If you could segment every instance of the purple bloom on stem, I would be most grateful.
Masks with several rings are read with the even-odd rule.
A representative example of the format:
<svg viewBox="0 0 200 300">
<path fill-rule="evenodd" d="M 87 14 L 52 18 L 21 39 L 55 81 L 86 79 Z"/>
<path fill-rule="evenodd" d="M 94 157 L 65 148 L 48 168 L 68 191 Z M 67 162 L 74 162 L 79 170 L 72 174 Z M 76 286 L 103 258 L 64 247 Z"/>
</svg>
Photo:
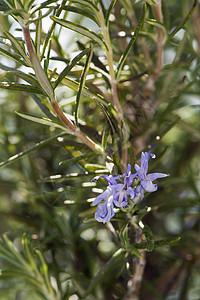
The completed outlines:
<svg viewBox="0 0 200 300">
<path fill-rule="evenodd" d="M 137 186 L 134 191 L 135 193 L 134 200 L 135 202 L 139 202 L 143 199 L 144 195 L 144 190 L 141 185 L 139 186 Z"/>
<path fill-rule="evenodd" d="M 132 185 L 133 181 L 133 180 L 137 175 L 137 173 L 133 174 L 131 174 L 131 166 L 132 165 L 128 164 L 127 171 L 121 176 L 124 177 L 124 184 L 127 185 L 127 189 L 128 188 Z"/>
<path fill-rule="evenodd" d="M 140 179 L 142 188 L 147 191 L 149 192 L 153 192 L 157 190 L 157 185 L 152 183 L 152 181 L 156 180 L 158 178 L 162 178 L 168 176 L 167 174 L 161 173 L 152 173 L 147 175 L 148 167 L 148 162 L 150 157 L 155 155 L 151 153 L 150 153 L 153 147 L 152 147 L 148 153 L 147 152 L 143 153 L 142 151 L 141 160 L 141 168 L 139 165 L 135 164 L 135 169 Z"/>
<path fill-rule="evenodd" d="M 102 177 L 107 180 L 109 184 L 107 188 L 103 193 L 96 197 L 92 204 L 94 206 L 98 204 L 98 206 L 95 214 L 95 218 L 98 222 L 102 222 L 105 223 L 109 221 L 114 215 L 113 207 L 114 209 L 113 200 L 113 187 L 118 185 L 116 179 L 120 178 L 120 175 L 115 176 L 109 175 L 110 176 L 105 175 L 101 175 L 92 179 L 93 182 L 93 180 L 97 181 L 100 177 Z M 105 202 L 101 203 L 104 199 Z"/>
<path fill-rule="evenodd" d="M 107 180 L 109 184 L 107 188 L 103 193 L 96 197 L 92 204 L 94 207 L 94 205 L 98 205 L 97 210 L 95 214 L 95 217 L 97 221 L 105 223 L 109 221 L 114 215 L 113 207 L 114 208 L 113 202 L 118 207 L 123 207 L 127 205 L 128 203 L 128 196 L 127 198 L 128 194 L 132 200 L 133 199 L 135 194 L 134 195 L 134 191 L 131 186 L 134 178 L 136 177 L 137 173 L 135 174 L 131 174 L 131 168 L 130 164 L 129 164 L 126 172 L 122 175 L 112 176 L 113 175 L 106 176 L 108 175 L 101 175 L 96 177 L 91 181 L 95 180 L 96 181 L 101 177 Z M 120 183 L 119 184 L 116 180 L 121 178 L 123 177 L 124 179 L 124 184 Z M 102 201 L 106 201 L 104 202 L 102 204 Z"/>
<path fill-rule="evenodd" d="M 123 207 L 127 205 L 128 204 L 128 200 L 127 195 L 130 195 L 132 199 L 133 196 L 134 198 L 134 192 L 132 188 L 131 187 L 127 188 L 126 184 L 118 184 L 117 186 L 113 186 L 113 190 L 114 192 L 113 196 L 114 200 L 114 204 L 118 207 Z"/>
<path fill-rule="evenodd" d="M 111 196 L 103 203 L 99 203 L 95 214 L 95 218 L 98 222 L 102 222 L 105 223 L 109 221 L 114 215 L 113 207 L 114 209 L 113 200 L 113 196 Z"/>
</svg>

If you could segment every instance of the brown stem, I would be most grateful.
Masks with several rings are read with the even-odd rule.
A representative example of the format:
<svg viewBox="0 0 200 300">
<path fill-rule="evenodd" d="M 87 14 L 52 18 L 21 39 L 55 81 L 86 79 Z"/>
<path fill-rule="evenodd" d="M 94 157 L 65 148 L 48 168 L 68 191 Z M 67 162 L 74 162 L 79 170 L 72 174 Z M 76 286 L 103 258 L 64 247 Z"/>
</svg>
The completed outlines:
<svg viewBox="0 0 200 300">
<path fill-rule="evenodd" d="M 140 258 L 135 258 L 134 260 L 135 270 L 133 278 L 128 282 L 128 293 L 126 297 L 122 300 L 139 300 L 139 297 L 143 275 L 146 263 L 146 250 L 144 250 L 146 249 L 140 250 L 142 257 Z M 140 243 L 143 242 L 143 235 L 142 230 L 138 227 L 136 227 L 135 230 L 136 231 L 135 236 L 135 241 L 136 243 Z"/>
<path fill-rule="evenodd" d="M 199 50 L 200 48 L 200 30 L 199 32 L 200 24 L 200 14 L 199 10 L 195 10 L 193 14 L 193 16 L 194 28 L 197 39 L 198 45 Z"/>
<path fill-rule="evenodd" d="M 164 35 L 163 30 L 159 27 L 157 27 L 157 52 L 156 69 L 156 77 L 157 77 L 159 73 L 162 68 L 163 61 L 163 57 L 164 41 Z M 155 5 L 154 9 L 156 20 L 160 22 L 160 23 L 164 23 L 163 22 L 162 5 L 161 0 L 157 0 L 157 4 Z"/>
<path fill-rule="evenodd" d="M 92 151 L 97 152 L 100 150 L 100 147 L 97 145 L 90 139 L 81 132 L 65 115 L 59 106 L 55 98 L 54 92 L 52 87 L 42 67 L 33 47 L 33 45 L 31 39 L 29 28 L 28 26 L 22 26 L 22 28 L 27 48 L 34 71 L 38 81 L 50 100 L 50 103 L 53 109 L 56 114 L 65 125 L 71 132 L 74 135 L 80 139 L 85 145 L 89 147 Z"/>
<path fill-rule="evenodd" d="M 164 34 L 162 29 L 158 27 L 157 28 L 157 54 L 155 71 L 148 79 L 146 84 L 145 91 L 145 96 L 146 98 L 150 98 L 154 90 L 155 83 L 158 77 L 163 65 L 163 60 L 164 40 Z M 154 7 L 155 17 L 158 22 L 163 23 L 162 4 L 161 0 L 156 0 L 156 4 Z"/>
<path fill-rule="evenodd" d="M 74 133 L 76 131 L 76 127 L 75 126 L 65 115 L 59 106 L 56 100 L 55 100 L 50 103 L 52 107 L 56 113 L 57 115 L 64 124 Z"/>
<path fill-rule="evenodd" d="M 141 45 L 143 51 L 144 53 L 146 63 L 147 61 L 148 68 L 151 68 L 152 66 L 152 62 L 149 51 L 147 47 L 147 46 L 143 40 L 139 38 L 139 42 Z M 137 21 L 135 15 L 133 10 L 130 16 L 132 22 L 135 28 L 136 28 L 138 24 L 137 25 Z"/>
<path fill-rule="evenodd" d="M 31 39 L 30 33 L 29 26 L 22 26 L 22 30 L 23 30 L 24 37 L 26 44 L 26 46 L 31 60 L 31 58 L 33 53 L 35 53 Z"/>
</svg>

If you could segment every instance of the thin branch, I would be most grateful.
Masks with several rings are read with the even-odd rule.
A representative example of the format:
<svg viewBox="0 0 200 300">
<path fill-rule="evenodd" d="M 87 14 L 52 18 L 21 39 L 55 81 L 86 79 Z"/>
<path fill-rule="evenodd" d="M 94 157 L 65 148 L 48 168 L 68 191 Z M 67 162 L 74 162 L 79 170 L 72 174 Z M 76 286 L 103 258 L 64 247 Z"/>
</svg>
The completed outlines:
<svg viewBox="0 0 200 300">
<path fill-rule="evenodd" d="M 113 61 L 113 55 L 111 43 L 109 33 L 107 25 L 106 27 L 104 16 L 100 4 L 99 6 L 99 10 L 98 17 L 102 31 L 103 37 L 108 49 L 105 48 L 105 52 L 106 52 L 109 69 L 110 79 L 111 88 L 113 99 L 113 104 L 115 108 L 118 113 L 118 119 L 119 129 L 121 126 L 121 121 L 123 118 L 123 114 L 119 101 L 117 87 L 117 83 L 116 81 L 114 68 Z"/>
<path fill-rule="evenodd" d="M 198 44 L 198 48 L 200 49 L 200 29 L 199 31 L 200 25 L 200 14 L 199 10 L 195 10 L 197 11 L 194 11 L 193 16 L 194 28 Z"/>
<path fill-rule="evenodd" d="M 157 79 L 162 68 L 163 64 L 163 60 L 164 40 L 164 35 L 163 30 L 159 27 L 157 27 L 157 56 L 156 61 L 155 72 L 150 76 L 149 77 L 146 84 L 145 91 L 144 93 L 146 98 L 150 98 L 154 90 L 155 82 Z M 156 4 L 154 7 L 155 17 L 158 22 L 163 23 L 162 4 L 162 0 L 156 0 Z"/>
<path fill-rule="evenodd" d="M 152 61 L 150 55 L 149 50 L 146 44 L 143 40 L 144 39 L 139 38 L 139 42 L 141 45 L 143 52 L 144 52 L 145 60 L 147 63 L 148 68 L 151 68 L 152 66 Z M 131 21 L 133 24 L 135 28 L 136 28 L 138 24 L 137 23 L 136 17 L 135 16 L 134 11 L 132 11 L 130 17 Z"/>
<path fill-rule="evenodd" d="M 30 31 L 28 26 L 22 26 L 22 28 L 26 45 L 34 71 L 38 81 L 43 89 L 46 93 L 48 98 L 50 99 L 50 103 L 54 111 L 59 118 L 65 125 L 70 131 L 70 132 L 81 140 L 85 145 L 89 147 L 92 151 L 97 152 L 101 151 L 101 147 L 96 144 L 88 137 L 83 133 L 68 119 L 59 106 L 55 98 L 54 92 L 52 87 L 48 79 L 46 74 L 41 66 L 40 62 L 36 54 L 31 40 Z"/>
<path fill-rule="evenodd" d="M 128 293 L 126 297 L 122 300 L 139 300 L 139 297 L 143 275 L 146 263 L 146 250 L 144 250 L 146 249 L 140 250 L 142 257 L 140 258 L 134 258 L 134 261 L 135 269 L 133 278 L 128 282 Z M 136 243 L 140 243 L 143 242 L 143 235 L 142 231 L 139 227 L 135 227 L 135 232 L 136 230 L 135 237 L 135 241 Z"/>
<path fill-rule="evenodd" d="M 164 34 L 162 29 L 163 28 L 157 27 L 157 52 L 156 69 L 156 79 L 162 68 L 163 62 L 163 58 L 164 40 Z M 161 0 L 157 0 L 157 4 L 154 6 L 154 10 L 156 19 L 158 22 L 163 23 L 162 5 L 162 4 Z"/>
</svg>

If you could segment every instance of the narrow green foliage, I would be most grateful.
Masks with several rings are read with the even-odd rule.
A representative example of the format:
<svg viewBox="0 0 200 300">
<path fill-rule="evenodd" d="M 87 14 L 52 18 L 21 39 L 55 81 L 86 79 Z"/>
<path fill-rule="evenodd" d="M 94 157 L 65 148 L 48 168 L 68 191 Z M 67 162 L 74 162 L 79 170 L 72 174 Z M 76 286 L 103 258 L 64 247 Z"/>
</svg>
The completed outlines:
<svg viewBox="0 0 200 300">
<path fill-rule="evenodd" d="M 84 298 L 87 297 L 100 282 L 105 279 L 112 270 L 113 266 L 115 266 L 116 267 L 122 260 L 124 256 L 125 254 L 126 256 L 125 250 L 121 248 L 116 251 L 110 259 L 102 268 L 98 273 L 93 279 L 90 284 L 87 290 L 84 294 L 83 296 Z"/>
<path fill-rule="evenodd" d="M 127 47 L 121 57 L 120 56 L 119 64 L 116 71 L 116 78 L 118 78 L 120 74 L 127 57 L 132 47 L 136 41 L 136 40 L 144 22 L 146 11 L 146 4 L 144 4 L 143 7 L 143 9 L 141 17 L 134 33 Z"/>
<path fill-rule="evenodd" d="M 49 119 L 35 116 L 29 114 L 18 112 L 16 112 L 16 114 L 28 120 L 41 124 L 53 127 L 59 128 L 65 131 L 67 130 L 66 128 L 59 124 Z"/>
<path fill-rule="evenodd" d="M 63 79 L 77 63 L 81 60 L 83 56 L 87 54 L 90 49 L 88 48 L 84 50 L 80 53 L 74 58 L 72 59 L 66 67 L 59 75 L 54 84 L 54 88 L 56 88 Z"/>
<path fill-rule="evenodd" d="M 65 165 L 81 161 L 82 160 L 84 160 L 91 157 L 97 156 L 99 154 L 93 153 L 89 154 L 81 155 L 80 156 L 69 159 L 66 160 L 59 163 L 59 165 Z"/>
<path fill-rule="evenodd" d="M 86 76 L 89 69 L 89 68 L 93 53 L 93 47 L 91 43 L 90 49 L 88 53 L 86 61 L 83 72 L 82 73 L 79 86 L 78 92 L 76 97 L 75 110 L 74 114 L 75 120 L 75 122 L 76 126 L 80 126 L 78 124 L 78 112 L 80 101 L 81 96 L 84 85 L 85 87 Z"/>
<path fill-rule="evenodd" d="M 85 10 L 81 9 L 77 7 L 71 6 L 64 6 L 63 9 L 64 10 L 76 13 L 80 15 L 88 18 L 95 22 L 99 27 L 98 19 L 96 19 L 94 15 L 91 13 Z"/>
<path fill-rule="evenodd" d="M 62 26 L 74 31 L 87 37 L 93 41 L 97 43 L 103 48 L 107 48 L 106 44 L 105 43 L 101 37 L 101 36 L 97 34 L 91 30 L 81 25 L 77 25 L 76 23 L 64 20 L 65 19 L 61 19 L 52 16 L 51 19 Z"/>
<path fill-rule="evenodd" d="M 22 64 L 26 66 L 28 66 L 27 62 L 21 59 L 20 56 L 17 55 L 9 52 L 6 50 L 2 48 L 0 48 L 0 54 L 4 56 L 9 58 L 10 59 L 15 61 L 20 64 Z"/>
<path fill-rule="evenodd" d="M 57 139 L 58 138 L 63 136 L 67 134 L 65 133 L 61 133 L 46 139 L 38 143 L 31 147 L 26 150 L 16 154 L 8 159 L 8 160 L 1 162 L 0 163 L 0 168 L 3 167 L 4 167 L 16 161 L 22 157 L 42 147 Z"/>
<path fill-rule="evenodd" d="M 108 105 L 109 104 L 107 100 L 106 100 L 100 95 L 94 92 L 87 87 L 85 86 L 82 92 L 84 96 L 88 97 L 94 101 L 97 101 L 104 104 L 104 105 Z M 68 77 L 65 77 L 62 81 L 63 84 L 72 89 L 76 91 L 78 91 L 79 87 L 79 83 L 73 80 Z"/>
<path fill-rule="evenodd" d="M 102 138 L 102 148 L 104 151 L 105 153 L 107 145 L 110 132 L 108 125 L 107 123 L 103 131 Z"/>
<path fill-rule="evenodd" d="M 184 26 L 188 21 L 191 17 L 193 13 L 193 12 L 196 7 L 198 3 L 198 0 L 194 0 L 193 4 L 190 10 L 187 15 L 182 21 L 172 32 L 169 37 L 171 39 L 178 31 L 184 27 Z"/>
<path fill-rule="evenodd" d="M 152 252 L 154 248 L 154 245 L 155 243 L 153 234 L 149 226 L 145 224 L 144 225 L 144 226 L 142 230 L 147 242 L 147 248 L 146 248 L 148 252 Z"/>
<path fill-rule="evenodd" d="M 42 92 L 41 88 L 35 87 L 30 85 L 22 84 L 18 84 L 6 83 L 2 82 L 1 84 L 0 82 L 0 88 L 5 89 L 19 91 L 21 91 L 34 94 L 38 94 L 45 95 L 43 91 Z"/>
<path fill-rule="evenodd" d="M 126 250 L 132 255 L 134 255 L 139 258 L 142 258 L 142 254 L 140 252 L 135 246 L 131 245 L 129 245 Z"/>
<path fill-rule="evenodd" d="M 56 294 L 52 286 L 50 281 L 50 277 L 48 269 L 48 265 L 47 264 L 44 256 L 41 250 L 37 249 L 34 250 L 34 251 L 36 254 L 39 262 L 41 274 L 42 274 L 44 282 L 46 286 L 46 288 L 48 292 L 51 296 L 51 298 L 57 300 Z"/>
<path fill-rule="evenodd" d="M 39 11 L 39 18 L 41 19 L 38 19 L 36 27 L 36 34 L 35 43 L 36 53 L 38 57 L 39 59 L 40 57 L 40 47 L 41 43 L 42 27 L 42 21 L 41 16 L 42 18 L 42 13 L 43 12 Z"/>
<path fill-rule="evenodd" d="M 115 4 L 116 4 L 117 0 L 112 0 L 106 13 L 105 23 L 107 27 L 108 26 L 109 18 L 113 8 L 114 8 Z"/>
<path fill-rule="evenodd" d="M 12 34 L 8 32 L 4 32 L 4 35 L 10 40 L 17 51 L 23 58 L 27 65 L 30 66 L 31 64 L 30 60 L 26 53 L 24 49 L 21 45 L 17 38 L 15 38 Z"/>
<path fill-rule="evenodd" d="M 168 238 L 160 240 L 155 241 L 154 246 L 156 248 L 165 246 L 174 244 L 175 243 L 180 241 L 181 239 L 181 237 L 175 237 L 171 238 Z M 138 249 L 147 249 L 148 245 L 147 243 L 138 243 L 140 244 L 135 244 L 135 247 Z"/>
<path fill-rule="evenodd" d="M 99 11 L 98 10 L 97 4 L 96 6 L 92 1 L 86 0 L 71 0 L 72 3 L 78 3 L 83 5 L 84 6 L 85 6 L 91 10 L 91 11 L 95 12 Z"/>
</svg>

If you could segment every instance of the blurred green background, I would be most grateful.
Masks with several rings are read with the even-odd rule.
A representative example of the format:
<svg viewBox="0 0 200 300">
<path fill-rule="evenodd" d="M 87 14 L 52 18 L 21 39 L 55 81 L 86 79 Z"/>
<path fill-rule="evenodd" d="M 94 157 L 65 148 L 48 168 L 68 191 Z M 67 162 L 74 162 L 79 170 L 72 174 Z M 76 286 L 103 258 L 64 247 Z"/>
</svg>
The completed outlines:
<svg viewBox="0 0 200 300">
<path fill-rule="evenodd" d="M 147 83 L 156 66 L 156 41 L 157 27 L 149 22 L 144 22 L 143 28 L 127 59 L 126 64 L 118 84 L 119 97 L 128 129 L 128 142 L 129 162 L 133 167 L 142 150 L 147 150 L 148 144 L 157 143 L 154 152 L 158 158 L 151 162 L 150 168 L 156 171 L 169 174 L 169 177 L 159 182 L 159 190 L 147 197 L 145 204 L 153 209 L 143 220 L 149 225 L 156 239 L 166 237 L 181 236 L 181 241 L 172 246 L 157 248 L 152 252 L 147 254 L 147 261 L 141 291 L 141 299 L 200 300 L 200 180 L 200 68 L 200 8 L 198 3 L 193 14 L 174 36 L 169 36 L 185 18 L 193 5 L 192 1 L 186 0 L 163 1 L 164 46 L 163 57 L 163 65 L 155 81 L 155 87 L 148 91 Z M 44 116 L 31 95 L 25 92 L 0 89 L 0 161 L 5 162 L 11 157 L 30 148 L 39 142 L 51 138 L 49 142 L 26 155 L 10 163 L 0 164 L 0 235 L 6 233 L 20 251 L 21 249 L 21 236 L 26 232 L 32 248 L 37 247 L 43 249 L 51 274 L 58 274 L 69 289 L 68 299 L 76 299 L 76 289 L 85 289 L 98 270 L 118 248 L 118 243 L 112 233 L 105 225 L 94 222 L 83 222 L 85 217 L 93 215 L 96 210 L 86 201 L 97 196 L 94 185 L 90 184 L 95 167 L 87 164 L 98 164 L 105 167 L 104 157 L 89 157 L 82 161 L 59 165 L 63 161 L 84 154 L 90 154 L 89 150 L 71 135 L 54 128 L 25 120 L 15 113 L 16 111 L 40 116 Z M 133 19 L 138 22 L 144 1 L 117 1 L 110 22 L 110 33 L 113 49 L 114 59 L 117 64 L 134 28 Z M 85 46 L 89 46 L 88 39 L 66 29 L 59 30 L 59 25 L 53 37 L 50 68 L 58 67 L 58 71 L 63 68 L 63 64 L 54 60 L 55 56 L 70 59 L 80 50 L 80 43 Z M 96 290 L 96 296 L 89 296 L 85 299 L 123 299 L 129 274 L 123 261 L 117 267 L 113 266 L 112 275 L 103 280 Z M 99 144 L 106 122 L 102 111 L 95 102 L 83 96 L 81 100 L 80 117 L 83 122 L 83 129 Z M 16 277 L 9 280 L 3 277 L 0 283 L 0 300 L 24 299 L 40 299 L 33 289 Z M 105 76 L 99 76 L 91 67 L 85 85 L 110 100 L 110 86 Z M 73 114 L 75 92 L 61 84 L 56 91 L 58 100 L 63 110 L 69 114 Z M 1 23 L 17 37 L 22 37 L 13 18 L 0 15 Z M 5 68 L 0 66 L 0 74 L 1 82 L 21 82 L 20 77 L 5 72 Z M 75 22 L 87 25 L 94 30 L 92 22 L 88 25 L 86 17 L 71 13 L 68 17 Z M 20 69 L 18 64 L 1 55 L 0 63 L 13 68 Z M 70 72 L 70 78 L 78 81 L 80 77 L 80 65 Z M 102 51 L 96 46 L 93 51 L 106 66 L 106 60 Z M 154 19 L 153 5 L 148 5 L 147 19 Z M 74 177 L 74 173 L 80 174 L 92 170 L 91 175 Z M 148 63 L 144 54 L 144 45 L 152 61 Z M 106 185 L 102 180 L 95 187 L 105 189 Z M 7 264 L 0 259 L 0 268 L 4 268 Z M 69 274 L 74 276 L 72 282 L 66 278 Z M 44 35 L 49 25 L 43 25 Z M 103 1 L 106 9 L 110 1 Z M 119 32 L 125 32 L 125 37 L 120 36 Z M 50 177 L 58 174 L 60 177 Z"/>
</svg>

